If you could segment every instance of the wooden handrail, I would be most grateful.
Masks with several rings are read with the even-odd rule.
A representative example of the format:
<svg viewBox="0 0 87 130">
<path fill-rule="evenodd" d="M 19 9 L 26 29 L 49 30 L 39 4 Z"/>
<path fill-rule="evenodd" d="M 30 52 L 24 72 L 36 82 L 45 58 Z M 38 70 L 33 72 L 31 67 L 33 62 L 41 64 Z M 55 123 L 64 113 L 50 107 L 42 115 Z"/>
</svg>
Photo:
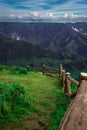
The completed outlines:
<svg viewBox="0 0 87 130">
<path fill-rule="evenodd" d="M 47 69 L 52 71 L 56 71 L 59 72 L 59 70 L 55 68 L 44 65 L 42 66 Z"/>
<path fill-rule="evenodd" d="M 87 114 L 87 73 L 80 73 L 80 77 L 79 82 L 75 80 L 72 77 L 71 78 L 69 73 L 66 73 L 65 84 L 66 91 L 64 92 L 67 92 L 69 95 L 68 90 L 69 86 L 70 88 L 69 84 L 70 85 L 69 81 L 70 81 L 78 87 L 78 89 L 77 93 L 74 94 L 76 95 L 74 99 L 75 100 L 72 100 L 67 110 L 67 112 L 66 112 L 64 117 L 61 122 L 58 130 L 84 130 L 82 129 L 87 130 L 87 118 L 86 120 Z M 62 73 L 63 75 L 65 74 L 63 73 Z"/>
<path fill-rule="evenodd" d="M 65 73 L 65 69 L 64 71 L 61 63 L 59 67 L 60 69 L 59 73 L 60 72 L 59 74 L 62 79 L 62 84 L 64 92 L 64 93 L 68 94 L 68 95 L 70 98 L 74 96 L 71 95 L 73 95 L 71 90 L 70 83 L 72 83 L 76 86 L 79 87 L 79 82 L 74 79 L 70 76 L 70 73 L 68 72 Z M 82 75 L 81 78 L 83 77 Z M 75 95 L 75 94 L 74 93 L 74 95 Z"/>
<path fill-rule="evenodd" d="M 79 82 L 74 79 L 73 78 L 69 76 L 68 78 L 72 83 L 78 87 L 79 83 Z"/>
<path fill-rule="evenodd" d="M 86 119 L 87 115 L 87 80 L 83 79 L 83 81 L 82 79 L 77 93 L 75 98 L 74 99 L 71 103 L 61 123 L 60 124 L 59 129 L 57 130 L 84 130 L 82 129 L 87 130 L 87 117 Z M 86 76 L 85 78 L 87 78 Z"/>
</svg>

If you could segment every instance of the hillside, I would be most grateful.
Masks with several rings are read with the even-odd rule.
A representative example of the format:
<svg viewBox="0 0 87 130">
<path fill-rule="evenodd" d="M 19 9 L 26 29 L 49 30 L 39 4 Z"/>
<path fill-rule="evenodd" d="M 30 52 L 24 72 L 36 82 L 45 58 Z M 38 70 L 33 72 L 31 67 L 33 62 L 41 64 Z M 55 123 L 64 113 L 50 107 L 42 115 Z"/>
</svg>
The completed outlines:
<svg viewBox="0 0 87 130">
<path fill-rule="evenodd" d="M 29 64 L 29 62 L 36 62 L 35 59 L 36 58 L 37 60 L 44 59 L 42 60 L 46 59 L 47 58 L 48 60 L 52 59 L 56 60 L 56 59 L 60 60 L 65 58 L 60 52 L 56 52 L 58 53 L 52 51 L 48 49 L 42 48 L 41 46 L 37 45 L 35 45 L 31 43 L 24 41 L 19 41 L 8 38 L 1 34 L 0 35 L 0 62 L 6 65 L 10 65 L 10 62 L 14 61 L 12 62 L 16 64 L 15 65 L 20 63 L 21 66 L 21 64 L 23 65 Z M 22 64 L 22 60 L 25 61 L 24 64 Z M 43 60 L 42 63 L 40 63 L 40 65 L 43 64 Z M 27 60 L 27 64 L 26 62 Z M 17 61 L 18 60 L 20 61 Z M 18 62 L 15 62 L 16 61 Z"/>
<path fill-rule="evenodd" d="M 41 72 L 27 71 L 27 69 L 25 68 L 17 67 L 13 67 L 11 66 L 10 68 L 5 66 L 0 66 L 0 120 L 0 129 L 3 130 L 8 130 L 6 129 L 13 130 L 46 130 L 48 129 L 57 130 L 60 122 L 68 106 L 69 102 L 69 100 L 67 96 L 66 97 L 62 91 L 60 83 L 60 79 L 43 75 Z"/>
<path fill-rule="evenodd" d="M 74 23 L 76 24 L 67 23 L 63 24 L 65 23 L 0 23 L 0 33 L 1 33 L 13 39 L 20 40 L 28 41 L 28 42 L 40 45 L 50 49 L 54 51 L 63 51 L 67 53 L 68 51 L 71 55 L 71 53 L 76 53 L 76 52 L 80 54 L 82 46 L 83 46 L 84 49 L 87 45 L 87 23 Z M 72 48 L 73 46 L 73 51 L 71 50 Z M 83 54 L 84 55 L 82 52 L 81 55 Z"/>
<path fill-rule="evenodd" d="M 66 69 L 67 68 L 69 70 L 80 70 L 84 68 L 85 69 L 86 68 L 87 60 L 87 52 L 86 54 L 87 48 L 87 23 L 41 23 L 0 23 L 0 63 L 7 65 L 20 65 L 25 66 L 29 64 L 33 64 L 37 66 L 42 66 L 40 65 L 45 64 L 57 67 L 59 63 L 63 63 Z"/>
</svg>

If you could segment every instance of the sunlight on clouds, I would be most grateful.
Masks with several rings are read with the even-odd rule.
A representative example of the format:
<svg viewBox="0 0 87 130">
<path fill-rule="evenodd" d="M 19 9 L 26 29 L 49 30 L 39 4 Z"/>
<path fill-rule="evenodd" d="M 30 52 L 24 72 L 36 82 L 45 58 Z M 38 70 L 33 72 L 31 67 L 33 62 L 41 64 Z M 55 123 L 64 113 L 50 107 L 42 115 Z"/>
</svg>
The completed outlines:
<svg viewBox="0 0 87 130">
<path fill-rule="evenodd" d="M 11 18 L 15 18 L 16 17 L 15 14 L 10 14 L 9 17 Z"/>
<path fill-rule="evenodd" d="M 18 14 L 9 14 L 8 17 L 11 18 L 25 19 L 31 19 L 29 18 L 38 19 L 46 19 L 44 20 L 49 19 L 51 20 L 52 18 L 52 20 L 56 18 L 53 14 L 53 13 L 48 12 L 50 13 L 46 12 L 48 13 L 37 12 L 33 11 L 35 12 L 28 12 L 28 14 L 25 13 L 25 14 L 20 15 L 20 13 Z"/>
<path fill-rule="evenodd" d="M 32 12 L 32 16 L 33 15 L 37 17 L 39 16 L 39 13 L 37 12 Z"/>
<path fill-rule="evenodd" d="M 66 13 L 65 15 L 64 13 L 64 18 L 72 18 L 73 19 L 78 17 L 78 15 L 72 13 L 70 14 Z"/>
</svg>

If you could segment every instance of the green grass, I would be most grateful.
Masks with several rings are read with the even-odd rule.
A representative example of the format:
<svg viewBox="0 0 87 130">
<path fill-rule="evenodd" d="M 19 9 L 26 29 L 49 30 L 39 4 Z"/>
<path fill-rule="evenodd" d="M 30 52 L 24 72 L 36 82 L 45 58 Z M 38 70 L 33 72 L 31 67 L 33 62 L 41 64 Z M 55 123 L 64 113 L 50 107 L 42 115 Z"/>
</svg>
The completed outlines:
<svg viewBox="0 0 87 130">
<path fill-rule="evenodd" d="M 28 71 L 27 70 L 23 68 L 19 68 L 11 67 L 10 69 L 7 67 L 1 67 L 0 74 L 0 79 L 2 89 L 4 85 L 4 88 L 5 86 L 4 93 L 8 93 L 8 91 L 12 89 L 13 90 L 15 96 L 15 90 L 19 90 L 14 88 L 18 87 L 16 86 L 18 85 L 21 91 L 21 88 L 24 92 L 24 95 L 23 100 L 21 100 L 21 92 L 17 91 L 13 102 L 15 103 L 15 112 L 11 110 L 8 111 L 7 117 L 4 117 L 4 125 L 3 122 L 0 126 L 0 129 L 7 130 L 31 130 L 35 129 L 52 130 L 57 130 L 60 122 L 68 106 L 69 102 L 69 100 L 67 96 L 63 93 L 60 82 L 60 79 L 43 75 L 40 72 Z M 9 106 L 11 106 L 12 102 L 12 100 L 8 100 L 5 97 L 5 102 L 8 103 Z M 18 98 L 16 101 L 17 95 L 18 93 Z M 12 99 L 11 94 L 9 94 L 11 98 Z M 8 88 L 7 92 L 6 89 L 6 88 Z M 21 102 L 22 101 L 23 101 L 22 105 Z M 21 70 L 21 74 L 20 72 Z M 10 112 L 10 116 L 9 114 Z"/>
<path fill-rule="evenodd" d="M 72 93 L 77 92 L 78 89 L 77 86 L 76 86 L 72 83 L 71 82 L 71 87 Z"/>
</svg>

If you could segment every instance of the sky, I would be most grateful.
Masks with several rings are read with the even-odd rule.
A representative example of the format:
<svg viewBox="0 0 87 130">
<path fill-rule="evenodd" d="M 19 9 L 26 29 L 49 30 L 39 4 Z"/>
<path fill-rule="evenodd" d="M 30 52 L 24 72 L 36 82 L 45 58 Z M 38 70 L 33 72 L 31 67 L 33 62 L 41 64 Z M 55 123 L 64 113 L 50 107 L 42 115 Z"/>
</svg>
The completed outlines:
<svg viewBox="0 0 87 130">
<path fill-rule="evenodd" d="M 87 22 L 87 0 L 0 0 L 0 21 L 9 22 L 7 21 L 20 22 Z"/>
</svg>

